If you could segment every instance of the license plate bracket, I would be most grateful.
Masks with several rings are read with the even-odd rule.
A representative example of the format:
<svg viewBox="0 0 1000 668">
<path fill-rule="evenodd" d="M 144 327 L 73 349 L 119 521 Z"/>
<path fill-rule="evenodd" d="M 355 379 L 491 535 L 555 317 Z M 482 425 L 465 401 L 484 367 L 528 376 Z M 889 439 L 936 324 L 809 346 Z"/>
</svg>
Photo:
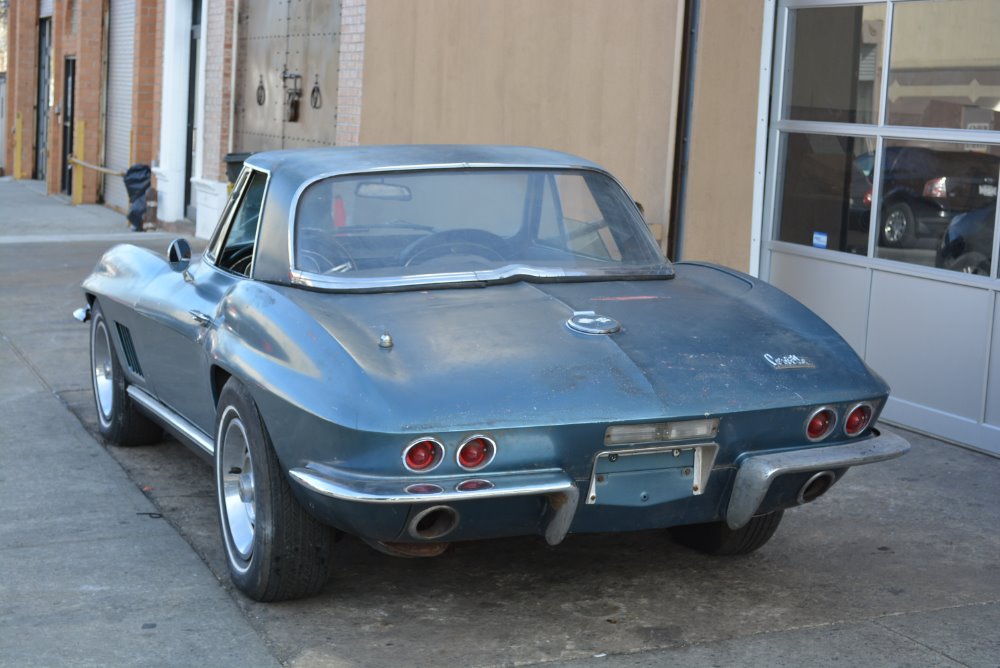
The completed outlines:
<svg viewBox="0 0 1000 668">
<path fill-rule="evenodd" d="M 699 495 L 704 492 L 719 446 L 714 443 L 691 444 L 608 450 L 600 452 L 595 456 L 588 492 L 585 503 L 591 505 L 640 506 L 666 502 L 693 495 Z"/>
</svg>

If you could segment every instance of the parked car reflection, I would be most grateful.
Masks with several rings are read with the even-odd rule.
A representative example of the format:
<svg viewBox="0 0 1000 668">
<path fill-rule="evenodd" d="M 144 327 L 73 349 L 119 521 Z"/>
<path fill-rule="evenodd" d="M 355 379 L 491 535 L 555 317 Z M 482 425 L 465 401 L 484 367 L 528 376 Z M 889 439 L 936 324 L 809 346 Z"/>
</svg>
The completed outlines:
<svg viewBox="0 0 1000 668">
<path fill-rule="evenodd" d="M 997 207 L 995 201 L 994 205 L 956 216 L 945 232 L 938 247 L 935 264 L 937 267 L 977 275 L 990 275 L 992 253 Z"/>
<path fill-rule="evenodd" d="M 992 155 L 958 150 L 941 150 L 912 146 L 890 146 L 885 149 L 881 210 L 878 218 L 879 246 L 892 248 L 913 247 L 920 238 L 940 236 L 957 215 L 989 206 L 996 201 L 1000 158 Z M 852 227 L 867 229 L 872 199 L 874 154 L 867 153 L 856 158 L 852 173 L 851 195 L 849 218 Z"/>
</svg>

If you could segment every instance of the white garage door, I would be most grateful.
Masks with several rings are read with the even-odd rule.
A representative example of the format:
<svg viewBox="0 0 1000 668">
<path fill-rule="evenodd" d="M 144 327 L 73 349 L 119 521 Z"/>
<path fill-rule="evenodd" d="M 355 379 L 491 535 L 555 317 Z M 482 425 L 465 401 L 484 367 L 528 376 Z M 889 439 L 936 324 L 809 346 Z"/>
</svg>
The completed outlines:
<svg viewBox="0 0 1000 668">
<path fill-rule="evenodd" d="M 132 118 L 131 102 L 132 98 L 133 56 L 135 21 L 135 9 L 134 0 L 111 0 L 110 7 L 109 51 L 105 158 L 106 166 L 116 171 L 123 171 L 129 167 Z M 104 196 L 105 203 L 127 211 L 128 197 L 121 177 L 107 175 L 105 179 Z"/>
<path fill-rule="evenodd" d="M 1000 455 L 1000 215 L 997 205 L 1000 152 L 1000 3 L 995 0 L 892 0 L 852 4 L 836 0 L 779 0 L 769 146 L 762 274 L 826 318 L 888 382 L 894 392 L 883 414 L 886 420 Z"/>
</svg>

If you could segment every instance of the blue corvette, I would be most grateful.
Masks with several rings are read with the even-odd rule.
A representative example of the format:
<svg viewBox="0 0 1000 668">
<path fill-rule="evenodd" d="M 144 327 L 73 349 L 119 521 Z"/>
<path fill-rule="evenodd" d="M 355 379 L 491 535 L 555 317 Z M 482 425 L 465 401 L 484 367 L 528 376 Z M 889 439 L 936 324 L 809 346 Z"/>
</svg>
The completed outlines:
<svg viewBox="0 0 1000 668">
<path fill-rule="evenodd" d="M 669 528 L 678 541 L 709 554 L 742 554 L 757 549 L 773 535 L 785 509 L 822 496 L 852 466 L 889 459 L 909 449 L 905 440 L 873 429 L 889 390 L 834 331 L 806 308 L 771 286 L 724 267 L 664 260 L 635 204 L 615 179 L 598 165 L 570 155 L 539 149 L 484 146 L 399 146 L 292 150 L 255 154 L 247 161 L 207 250 L 195 259 L 183 239 L 172 243 L 165 257 L 128 244 L 109 250 L 83 285 L 87 303 L 76 316 L 90 322 L 93 385 L 101 435 L 121 446 L 157 441 L 165 428 L 214 462 L 221 531 L 233 584 L 251 598 L 270 602 L 319 592 L 335 569 L 334 536 L 345 531 L 390 554 L 433 557 L 454 541 L 537 534 L 555 546 L 569 533 Z"/>
</svg>

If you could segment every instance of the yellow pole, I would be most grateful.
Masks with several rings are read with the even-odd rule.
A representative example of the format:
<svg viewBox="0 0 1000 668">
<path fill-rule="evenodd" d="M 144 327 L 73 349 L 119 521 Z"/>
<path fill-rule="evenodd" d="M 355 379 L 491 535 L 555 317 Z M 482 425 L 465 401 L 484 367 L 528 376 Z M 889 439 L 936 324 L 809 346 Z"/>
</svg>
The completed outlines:
<svg viewBox="0 0 1000 668">
<path fill-rule="evenodd" d="M 72 176 L 72 204 L 78 205 L 83 203 L 83 167 L 79 165 L 73 165 Z M 83 159 L 85 146 L 85 121 L 77 121 L 74 127 L 74 137 L 73 156 L 79 159 Z"/>
<path fill-rule="evenodd" d="M 13 172 L 14 179 L 21 179 L 25 177 L 21 175 L 22 160 L 22 116 L 19 110 L 15 115 L 14 157 Z"/>
</svg>

